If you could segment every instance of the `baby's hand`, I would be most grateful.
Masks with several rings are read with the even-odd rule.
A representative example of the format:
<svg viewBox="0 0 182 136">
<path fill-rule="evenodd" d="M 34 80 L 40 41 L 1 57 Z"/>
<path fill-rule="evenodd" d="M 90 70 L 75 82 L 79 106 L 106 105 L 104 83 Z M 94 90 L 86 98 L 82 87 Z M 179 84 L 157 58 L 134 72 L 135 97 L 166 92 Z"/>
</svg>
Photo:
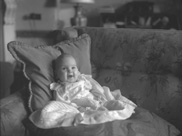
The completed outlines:
<svg viewBox="0 0 182 136">
<path fill-rule="evenodd" d="M 99 91 L 93 89 L 89 91 L 94 95 L 94 97 L 99 99 L 100 98 L 106 99 L 104 94 L 99 92 Z"/>
<path fill-rule="evenodd" d="M 84 107 L 79 107 L 78 109 L 81 113 L 86 111 L 86 108 Z"/>
<path fill-rule="evenodd" d="M 82 113 L 78 113 L 75 117 L 75 119 L 73 123 L 74 126 L 77 126 L 79 123 L 80 125 L 80 123 L 83 119 L 82 115 L 80 114 Z"/>
<path fill-rule="evenodd" d="M 100 106 L 100 108 L 99 106 L 97 110 L 103 111 L 107 111 L 107 108 L 103 106 Z"/>
</svg>

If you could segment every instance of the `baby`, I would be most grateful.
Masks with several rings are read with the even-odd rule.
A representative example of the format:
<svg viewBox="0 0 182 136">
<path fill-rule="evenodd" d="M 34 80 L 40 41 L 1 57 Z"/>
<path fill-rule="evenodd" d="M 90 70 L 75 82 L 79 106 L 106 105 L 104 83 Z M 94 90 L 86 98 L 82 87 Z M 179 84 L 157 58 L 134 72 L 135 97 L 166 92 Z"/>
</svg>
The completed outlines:
<svg viewBox="0 0 182 136">
<path fill-rule="evenodd" d="M 70 104 L 74 106 L 80 110 L 83 110 L 87 108 L 91 108 L 91 109 L 95 110 L 99 108 L 103 108 L 102 104 L 106 101 L 106 99 L 104 95 L 104 91 L 102 87 L 92 78 L 88 75 L 81 74 L 78 69 L 76 61 L 74 57 L 68 54 L 62 54 L 55 60 L 54 71 L 56 82 L 51 84 L 50 87 L 51 90 L 54 90 L 54 99 L 63 102 Z"/>
<path fill-rule="evenodd" d="M 30 120 L 37 126 L 41 128 L 51 128 L 63 126 L 72 126 L 72 125 L 76 126 L 80 124 L 96 124 L 121 119 L 125 119 L 131 116 L 135 107 L 129 100 L 124 100 L 120 93 L 120 90 L 111 92 L 109 88 L 105 87 L 101 87 L 100 84 L 95 81 L 91 76 L 80 73 L 78 69 L 76 61 L 72 55 L 66 54 L 62 54 L 55 60 L 54 71 L 56 82 L 50 84 L 50 89 L 54 91 L 54 100 L 47 104 L 43 109 L 36 111 L 30 116 Z"/>
</svg>

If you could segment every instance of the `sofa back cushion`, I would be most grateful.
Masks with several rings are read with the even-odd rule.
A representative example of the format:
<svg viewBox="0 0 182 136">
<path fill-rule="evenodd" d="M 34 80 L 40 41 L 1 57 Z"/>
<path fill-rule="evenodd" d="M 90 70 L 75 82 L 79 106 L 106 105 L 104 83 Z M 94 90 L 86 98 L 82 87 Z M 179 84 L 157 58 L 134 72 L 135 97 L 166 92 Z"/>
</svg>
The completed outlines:
<svg viewBox="0 0 182 136">
<path fill-rule="evenodd" d="M 182 31 L 170 30 L 135 29 L 123 28 L 118 29 L 100 28 L 78 28 L 90 35 L 92 41 L 91 48 L 91 61 L 94 68 L 94 76 L 97 81 L 102 85 L 108 86 L 112 90 L 116 89 L 120 89 L 122 94 L 134 102 L 138 105 L 156 113 L 173 124 L 178 128 L 181 128 L 182 124 L 182 120 L 181 116 L 182 114 L 182 105 L 181 107 L 182 99 L 182 54 Z"/>
<path fill-rule="evenodd" d="M 182 52 L 181 54 L 182 46 L 182 37 L 181 39 L 182 33 L 174 30 L 169 31 L 163 30 L 137 29 L 121 29 L 123 28 L 118 29 L 92 28 L 87 27 L 82 29 L 90 35 L 92 43 L 91 48 L 91 61 L 98 67 L 116 69 L 120 67 L 123 71 L 125 66 L 131 68 L 133 72 L 149 72 L 152 68 L 152 71 L 156 72 L 160 71 L 161 72 L 173 72 L 174 66 L 176 61 L 182 60 Z"/>
</svg>

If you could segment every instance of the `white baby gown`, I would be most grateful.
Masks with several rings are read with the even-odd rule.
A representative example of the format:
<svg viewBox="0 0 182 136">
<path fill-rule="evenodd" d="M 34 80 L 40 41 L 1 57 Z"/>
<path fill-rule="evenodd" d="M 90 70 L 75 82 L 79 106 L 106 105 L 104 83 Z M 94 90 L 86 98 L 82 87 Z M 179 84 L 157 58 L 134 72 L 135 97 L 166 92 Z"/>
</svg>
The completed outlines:
<svg viewBox="0 0 182 136">
<path fill-rule="evenodd" d="M 61 85 L 60 83 L 52 83 L 50 86 L 51 89 L 56 91 L 56 100 L 50 102 L 42 109 L 36 111 L 31 114 L 29 118 L 37 127 L 46 129 L 47 128 L 53 128 L 67 126 L 73 126 L 76 118 L 79 116 L 81 119 L 79 124 L 97 124 L 115 120 L 124 120 L 130 117 L 134 112 L 136 105 L 131 101 L 125 97 L 121 95 L 120 90 L 115 90 L 111 92 L 108 87 L 102 87 L 95 81 L 97 88 L 103 88 L 102 90 L 97 92 L 98 89 L 94 89 L 94 91 L 89 91 L 93 87 L 88 80 L 94 80 L 90 76 L 82 74 L 77 82 L 66 85 L 66 87 Z M 86 109 L 80 112 L 79 108 L 83 108 Z"/>
</svg>

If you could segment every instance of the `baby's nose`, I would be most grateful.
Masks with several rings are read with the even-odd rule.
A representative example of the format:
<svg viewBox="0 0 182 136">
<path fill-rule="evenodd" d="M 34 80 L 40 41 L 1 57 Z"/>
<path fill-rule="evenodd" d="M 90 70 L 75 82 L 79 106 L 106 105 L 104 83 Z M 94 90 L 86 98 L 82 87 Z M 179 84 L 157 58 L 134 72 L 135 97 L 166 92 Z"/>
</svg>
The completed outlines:
<svg viewBox="0 0 182 136">
<path fill-rule="evenodd" d="M 72 72 L 72 68 L 68 68 L 68 72 Z"/>
</svg>

